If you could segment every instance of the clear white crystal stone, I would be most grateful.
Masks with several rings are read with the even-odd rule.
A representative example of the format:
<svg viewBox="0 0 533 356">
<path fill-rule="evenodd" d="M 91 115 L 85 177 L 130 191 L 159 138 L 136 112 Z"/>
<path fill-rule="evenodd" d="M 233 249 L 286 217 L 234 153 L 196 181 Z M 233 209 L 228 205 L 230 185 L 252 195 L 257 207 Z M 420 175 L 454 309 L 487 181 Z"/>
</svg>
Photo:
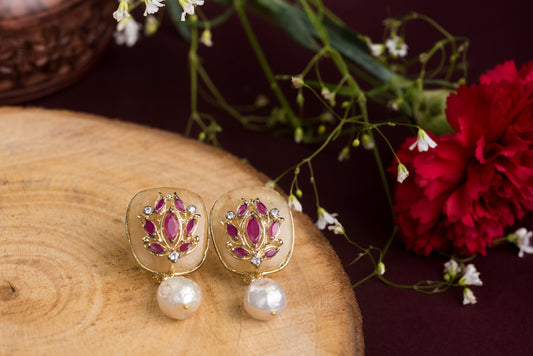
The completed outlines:
<svg viewBox="0 0 533 356">
<path fill-rule="evenodd" d="M 251 259 L 251 263 L 257 267 L 261 264 L 261 258 L 259 256 L 255 255 L 253 255 Z"/>
<path fill-rule="evenodd" d="M 287 301 L 286 295 L 282 287 L 274 281 L 268 278 L 259 278 L 261 279 L 256 279 L 251 282 L 244 297 L 244 309 L 254 318 L 260 320 L 270 320 L 280 315 L 286 307 Z"/>
<path fill-rule="evenodd" d="M 190 317 L 199 307 L 202 299 L 201 290 L 197 283 L 189 279 L 182 277 L 173 277 L 164 280 L 158 288 L 157 299 L 161 311 L 166 315 L 172 318 L 181 320 Z"/>
<path fill-rule="evenodd" d="M 270 210 L 270 215 L 275 218 L 277 218 L 279 215 L 279 210 L 276 208 L 274 208 Z"/>
<path fill-rule="evenodd" d="M 168 255 L 168 259 L 172 262 L 176 262 L 178 260 L 179 256 L 179 254 L 175 251 L 172 252 L 172 253 Z"/>
<path fill-rule="evenodd" d="M 152 214 L 153 210 L 154 209 L 150 206 L 145 206 L 143 210 L 144 214 L 148 215 Z"/>
<path fill-rule="evenodd" d="M 196 211 L 196 207 L 194 205 L 190 205 L 187 207 L 187 211 L 191 214 L 194 214 Z"/>
<path fill-rule="evenodd" d="M 172 199 L 172 195 L 171 194 L 167 194 L 166 197 L 168 199 Z"/>
<path fill-rule="evenodd" d="M 225 216 L 226 216 L 227 219 L 230 220 L 234 219 L 235 215 L 236 214 L 232 211 L 228 211 Z"/>
</svg>

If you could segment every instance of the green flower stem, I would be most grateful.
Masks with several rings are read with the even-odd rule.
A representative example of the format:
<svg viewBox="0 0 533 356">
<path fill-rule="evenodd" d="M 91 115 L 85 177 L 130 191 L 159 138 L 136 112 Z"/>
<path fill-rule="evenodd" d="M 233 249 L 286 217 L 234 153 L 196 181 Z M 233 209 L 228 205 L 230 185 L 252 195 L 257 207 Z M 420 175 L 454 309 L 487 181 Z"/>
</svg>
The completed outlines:
<svg viewBox="0 0 533 356">
<path fill-rule="evenodd" d="M 329 37 L 321 21 L 321 18 L 315 14 L 306 0 L 300 0 L 300 1 L 311 22 L 315 28 L 320 38 L 338 69 L 342 76 L 346 78 L 347 85 L 352 89 L 353 96 L 356 97 L 365 123 L 370 126 L 366 105 L 366 97 L 353 77 L 350 73 L 346 63 L 338 51 L 331 47 L 329 41 Z M 392 216 L 395 216 L 391 194 L 386 177 L 385 171 L 383 166 L 377 145 L 374 145 L 373 151 L 382 183 L 387 197 Z M 321 2 L 317 1 L 317 7 L 323 8 Z M 374 139 L 371 130 L 369 134 L 372 139 Z"/>
<path fill-rule="evenodd" d="M 198 57 L 197 53 L 198 45 L 198 30 L 197 26 L 191 26 L 191 40 L 188 59 L 189 59 L 190 75 L 191 114 L 187 124 L 186 131 L 186 135 L 189 136 L 191 132 L 193 122 L 195 121 L 199 122 L 200 118 L 198 114 L 197 104 L 198 86 Z M 196 23 L 197 19 L 196 15 L 194 15 L 189 18 L 194 23 Z"/>
<path fill-rule="evenodd" d="M 239 121 L 243 124 L 246 124 L 248 120 L 230 105 L 227 102 L 220 92 L 214 84 L 208 74 L 199 62 L 197 68 L 199 74 L 207 88 L 211 93 L 216 100 L 218 105 L 230 115 Z"/>
<path fill-rule="evenodd" d="M 451 287 L 458 286 L 458 285 L 449 282 L 443 281 L 421 281 L 413 285 L 404 285 L 395 283 L 388 280 L 382 276 L 376 273 L 377 278 L 387 285 L 397 288 L 402 289 L 408 289 L 425 294 L 433 294 L 440 293 L 445 291 Z"/>
<path fill-rule="evenodd" d="M 312 185 L 315 197 L 315 202 L 317 209 L 320 208 L 319 195 L 318 191 L 318 187 L 317 187 L 314 175 L 314 171 L 313 169 L 311 160 L 307 160 L 308 167 L 310 174 L 310 181 Z"/>
<path fill-rule="evenodd" d="M 370 279 L 376 275 L 378 274 L 375 271 L 373 272 L 352 285 L 352 288 L 356 288 L 356 287 Z"/>
<path fill-rule="evenodd" d="M 294 128 L 300 127 L 300 120 L 297 118 L 280 88 L 270 67 L 248 20 L 244 7 L 245 0 L 234 0 L 233 4 L 245 33 L 266 76 L 268 81 L 280 104 L 286 112 L 291 125 Z"/>
</svg>

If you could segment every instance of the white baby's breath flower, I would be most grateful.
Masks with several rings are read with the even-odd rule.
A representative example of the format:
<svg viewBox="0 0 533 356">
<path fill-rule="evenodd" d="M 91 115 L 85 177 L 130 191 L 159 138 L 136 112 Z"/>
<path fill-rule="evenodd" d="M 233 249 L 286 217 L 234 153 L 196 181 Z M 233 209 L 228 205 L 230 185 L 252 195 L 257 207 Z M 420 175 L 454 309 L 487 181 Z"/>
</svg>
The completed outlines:
<svg viewBox="0 0 533 356">
<path fill-rule="evenodd" d="M 265 185 L 266 188 L 275 189 L 276 185 L 276 184 L 273 180 L 269 180 L 271 181 L 268 181 Z"/>
<path fill-rule="evenodd" d="M 296 210 L 294 211 L 302 212 L 302 206 L 301 204 L 296 197 L 292 194 L 290 194 L 288 198 L 288 205 L 291 210 Z"/>
<path fill-rule="evenodd" d="M 533 235 L 533 231 L 529 231 L 525 228 L 522 227 L 515 231 L 515 233 L 508 236 L 507 238 L 509 242 L 513 243 L 520 249 L 518 255 L 522 258 L 525 252 L 529 254 L 533 253 L 533 246 L 530 244 L 531 238 Z"/>
<path fill-rule="evenodd" d="M 344 234 L 344 228 L 340 222 L 335 218 L 334 221 L 333 225 L 328 226 L 328 230 L 332 231 L 335 235 Z"/>
<path fill-rule="evenodd" d="M 202 33 L 200 38 L 200 42 L 206 46 L 208 47 L 212 47 L 213 46 L 212 35 L 210 30 L 209 29 L 205 29 Z"/>
<path fill-rule="evenodd" d="M 315 224 L 320 230 L 323 230 L 328 225 L 334 224 L 336 219 L 335 220 L 335 216 L 337 216 L 337 214 L 331 214 L 321 207 L 319 207 L 317 211 L 318 219 Z"/>
<path fill-rule="evenodd" d="M 434 148 L 437 146 L 437 143 L 428 135 L 426 131 L 420 128 L 418 131 L 417 140 L 408 148 L 412 151 L 415 147 L 418 147 L 418 151 L 421 152 L 428 151 L 429 147 Z"/>
<path fill-rule="evenodd" d="M 361 143 L 363 147 L 367 150 L 373 150 L 375 146 L 374 140 L 373 139 L 370 135 L 366 134 L 363 134 L 361 137 Z"/>
<path fill-rule="evenodd" d="M 340 152 L 338 156 L 338 161 L 341 162 L 350 158 L 350 151 L 348 147 L 344 147 Z"/>
<path fill-rule="evenodd" d="M 380 275 L 384 275 L 385 271 L 386 271 L 385 266 L 383 262 L 379 262 L 377 266 L 377 273 Z"/>
<path fill-rule="evenodd" d="M 402 182 L 409 176 L 409 172 L 404 164 L 400 163 L 398 165 L 397 177 L 397 181 L 400 183 L 404 183 Z"/>
<path fill-rule="evenodd" d="M 136 43 L 139 37 L 140 24 L 135 21 L 132 17 L 128 17 L 117 24 L 117 29 L 114 34 L 115 42 L 119 45 L 125 44 L 126 46 L 131 47 Z"/>
<path fill-rule="evenodd" d="M 303 79 L 299 76 L 292 76 L 291 79 L 291 81 L 294 87 L 296 88 L 300 88 L 302 87 L 304 83 Z"/>
<path fill-rule="evenodd" d="M 122 0 L 119 5 L 117 9 L 113 14 L 114 19 L 118 22 L 119 22 L 131 16 L 128 12 L 129 8 L 127 0 Z"/>
<path fill-rule="evenodd" d="M 146 18 L 144 32 L 146 36 L 150 36 L 154 35 L 157 31 L 159 27 L 160 23 L 158 19 L 154 16 L 149 14 Z"/>
<path fill-rule="evenodd" d="M 407 54 L 407 49 L 408 49 L 407 45 L 402 38 L 396 35 L 394 35 L 394 36 L 388 39 L 385 44 L 390 54 L 394 57 L 405 57 Z"/>
<path fill-rule="evenodd" d="M 467 287 L 465 287 L 463 291 L 463 305 L 472 304 L 476 304 L 477 302 L 477 300 L 471 289 Z"/>
<path fill-rule="evenodd" d="M 256 98 L 254 104 L 256 106 L 261 108 L 264 107 L 265 107 L 270 104 L 269 103 L 270 101 L 268 97 L 262 94 L 259 94 Z"/>
<path fill-rule="evenodd" d="M 372 43 L 368 43 L 368 46 L 370 51 L 373 56 L 377 57 L 381 56 L 384 52 L 385 48 L 385 45 L 383 44 L 378 43 L 376 44 Z"/>
<path fill-rule="evenodd" d="M 181 17 L 181 21 L 185 21 L 187 13 L 189 15 L 194 15 L 195 13 L 195 6 L 200 6 L 204 4 L 204 0 L 179 0 L 179 2 L 184 11 L 182 12 Z"/>
<path fill-rule="evenodd" d="M 303 139 L 304 133 L 302 128 L 301 127 L 297 127 L 294 133 L 294 139 L 296 143 L 301 143 Z"/>
<path fill-rule="evenodd" d="M 164 0 L 144 0 L 146 6 L 144 14 L 144 16 L 147 16 L 149 14 L 153 14 L 158 12 L 159 8 L 165 6 L 163 3 Z"/>
<path fill-rule="evenodd" d="M 470 265 L 467 265 L 462 277 L 461 278 L 458 283 L 462 286 L 470 285 L 481 286 L 483 284 L 479 277 L 479 273 L 476 269 L 476 267 L 472 264 L 468 264 Z"/>
<path fill-rule="evenodd" d="M 335 104 L 335 93 L 330 91 L 328 88 L 324 87 L 323 87 L 321 91 L 321 94 L 323 98 L 329 102 L 331 106 L 334 106 Z"/>
<path fill-rule="evenodd" d="M 448 262 L 444 263 L 444 272 L 443 270 L 444 275 L 449 275 L 452 279 L 456 277 L 460 271 L 460 267 L 458 263 L 455 260 L 451 259 Z"/>
</svg>

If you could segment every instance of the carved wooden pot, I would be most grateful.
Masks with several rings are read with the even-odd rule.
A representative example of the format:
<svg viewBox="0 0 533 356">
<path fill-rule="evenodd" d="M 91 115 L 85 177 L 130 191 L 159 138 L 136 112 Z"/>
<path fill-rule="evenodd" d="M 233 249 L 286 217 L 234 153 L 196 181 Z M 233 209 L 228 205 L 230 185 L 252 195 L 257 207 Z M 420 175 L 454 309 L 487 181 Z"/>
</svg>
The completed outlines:
<svg viewBox="0 0 533 356">
<path fill-rule="evenodd" d="M 114 30 L 114 21 L 111 14 L 117 5 L 116 0 L 0 0 L 0 104 L 19 103 L 49 94 L 71 84 L 87 71 L 103 51 Z"/>
</svg>

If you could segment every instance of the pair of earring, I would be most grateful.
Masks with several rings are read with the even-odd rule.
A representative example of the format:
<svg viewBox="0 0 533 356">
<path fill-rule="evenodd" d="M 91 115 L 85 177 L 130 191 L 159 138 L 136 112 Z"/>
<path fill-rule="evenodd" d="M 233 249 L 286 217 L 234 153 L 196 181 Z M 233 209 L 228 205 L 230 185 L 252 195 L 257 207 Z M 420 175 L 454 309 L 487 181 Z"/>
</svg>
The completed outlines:
<svg viewBox="0 0 533 356">
<path fill-rule="evenodd" d="M 201 304 L 201 290 L 197 283 L 182 276 L 198 269 L 206 259 L 210 238 L 221 262 L 230 271 L 243 277 L 249 285 L 244 298 L 244 308 L 253 317 L 260 320 L 269 320 L 279 316 L 286 306 L 287 300 L 284 290 L 278 283 L 264 276 L 278 271 L 285 267 L 291 258 L 294 241 L 294 232 L 291 212 L 285 199 L 271 188 L 242 188 L 227 192 L 217 199 L 208 216 L 205 204 L 200 196 L 185 189 L 164 187 L 146 190 L 137 193 L 130 202 L 126 214 L 126 232 L 132 253 L 137 263 L 146 270 L 155 274 L 161 283 L 157 292 L 157 301 L 162 312 L 168 316 L 177 319 L 185 319 L 191 316 Z"/>
</svg>

